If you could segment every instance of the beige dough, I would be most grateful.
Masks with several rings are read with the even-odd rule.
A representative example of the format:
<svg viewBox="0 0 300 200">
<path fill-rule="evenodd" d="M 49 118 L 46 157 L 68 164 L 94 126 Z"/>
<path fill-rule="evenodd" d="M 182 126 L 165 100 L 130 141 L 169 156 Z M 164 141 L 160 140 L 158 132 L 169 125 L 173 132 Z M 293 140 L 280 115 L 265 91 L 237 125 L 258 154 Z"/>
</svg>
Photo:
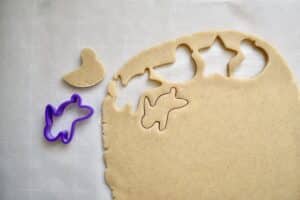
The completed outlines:
<svg viewBox="0 0 300 200">
<path fill-rule="evenodd" d="M 234 31 L 223 32 L 208 32 L 198 33 L 161 44 L 145 51 L 134 57 L 118 72 L 108 87 L 108 93 L 103 104 L 103 116 L 102 120 L 106 167 L 106 180 L 112 191 L 114 199 L 119 200 L 272 200 L 300 200 L 300 104 L 297 86 L 286 63 L 276 50 L 263 40 L 254 36 Z M 175 61 L 175 55 L 176 47 L 183 44 L 190 48 L 195 63 L 196 69 L 195 77 L 184 83 L 171 83 L 155 73 L 155 68 L 164 66 Z M 157 87 L 146 91 L 140 98 L 137 111 L 133 111 L 129 105 L 119 110 L 116 106 L 117 91 L 116 86 L 119 80 L 125 85 L 135 76 L 146 72 L 150 74 L 149 78 L 161 84 Z M 233 50 L 236 54 L 230 61 L 228 65 L 228 76 L 215 75 L 203 78 L 202 72 L 205 64 L 200 55 L 198 50 L 210 47 L 218 37 L 227 49 Z M 255 77 L 250 79 L 235 79 L 230 76 L 231 72 L 236 69 L 245 57 L 240 50 L 240 42 L 246 39 L 250 40 L 266 54 L 267 63 L 263 71 Z"/>
<path fill-rule="evenodd" d="M 86 48 L 82 50 L 81 55 L 82 64 L 79 69 L 70 73 L 69 73 L 63 77 L 63 80 L 72 86 L 77 87 L 90 87 L 95 85 L 99 83 L 103 80 L 105 73 L 104 68 L 100 61 L 98 60 L 97 60 L 95 52 L 92 49 Z"/>
</svg>

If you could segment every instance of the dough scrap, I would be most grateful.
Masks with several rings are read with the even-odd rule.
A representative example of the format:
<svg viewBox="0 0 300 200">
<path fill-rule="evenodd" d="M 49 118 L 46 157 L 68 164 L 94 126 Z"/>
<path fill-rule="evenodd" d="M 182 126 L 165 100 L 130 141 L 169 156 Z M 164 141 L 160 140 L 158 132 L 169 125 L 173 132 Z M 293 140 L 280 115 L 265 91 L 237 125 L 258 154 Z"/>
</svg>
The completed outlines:
<svg viewBox="0 0 300 200">
<path fill-rule="evenodd" d="M 107 168 L 105 174 L 106 180 L 112 191 L 113 198 L 117 200 L 181 200 L 185 199 L 224 200 L 240 199 L 247 200 L 280 200 L 284 199 L 293 200 L 300 200 L 300 105 L 298 88 L 286 63 L 276 50 L 263 40 L 255 36 L 234 31 L 216 31 L 197 33 L 164 43 L 144 51 L 127 62 L 115 76 L 109 85 L 107 94 L 103 103 L 103 115 L 102 120 L 104 147 L 105 151 L 104 156 Z M 183 83 L 170 83 L 155 74 L 155 68 L 174 62 L 176 47 L 180 45 L 187 45 L 191 50 L 196 66 L 196 74 L 192 79 Z M 117 97 L 116 82 L 120 81 L 125 85 L 135 76 L 146 72 L 150 73 L 149 79 L 156 81 L 160 83 L 158 87 L 145 91 L 140 98 L 137 111 L 133 112 L 129 106 L 119 109 L 115 106 L 115 102 Z M 202 74 L 205 64 L 199 53 L 199 49 L 210 47 L 217 37 L 221 39 L 225 47 L 237 53 L 228 64 L 229 76 L 212 75 L 205 78 Z M 247 79 L 236 79 L 230 76 L 231 72 L 245 59 L 240 49 L 240 42 L 246 39 L 253 41 L 254 45 L 263 50 L 267 57 L 267 63 L 263 71 L 255 77 Z M 188 103 L 183 107 L 170 112 L 164 129 L 159 128 L 157 123 L 150 127 L 143 126 L 143 120 L 145 103 L 153 106 L 157 105 L 158 97 L 176 91 L 176 98 L 185 99 Z M 161 121 L 166 116 L 166 112 L 163 108 L 160 116 L 158 111 L 150 118 L 150 122 Z"/>
<path fill-rule="evenodd" d="M 103 80 L 105 73 L 104 67 L 103 66 L 101 62 L 96 58 L 96 54 L 95 53 L 92 49 L 86 48 L 82 50 L 81 55 L 82 64 L 79 69 L 76 70 L 67 74 L 63 77 L 63 80 L 70 85 L 76 87 L 84 88 L 93 86 L 99 83 Z"/>
</svg>

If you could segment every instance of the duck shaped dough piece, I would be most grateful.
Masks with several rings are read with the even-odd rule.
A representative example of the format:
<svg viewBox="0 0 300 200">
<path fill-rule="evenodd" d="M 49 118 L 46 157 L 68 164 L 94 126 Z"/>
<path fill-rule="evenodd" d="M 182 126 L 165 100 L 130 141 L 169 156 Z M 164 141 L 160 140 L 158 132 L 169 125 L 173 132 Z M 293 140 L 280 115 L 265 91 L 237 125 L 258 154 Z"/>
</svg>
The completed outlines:
<svg viewBox="0 0 300 200">
<path fill-rule="evenodd" d="M 74 71 L 67 74 L 63 77 L 63 80 L 72 86 L 77 87 L 82 87 L 80 88 L 86 87 L 90 87 L 95 85 L 102 81 L 104 77 L 105 73 L 104 68 L 102 64 L 99 60 L 97 60 L 95 52 L 92 49 L 86 48 L 82 50 L 81 55 L 82 64 L 79 69 Z"/>
</svg>

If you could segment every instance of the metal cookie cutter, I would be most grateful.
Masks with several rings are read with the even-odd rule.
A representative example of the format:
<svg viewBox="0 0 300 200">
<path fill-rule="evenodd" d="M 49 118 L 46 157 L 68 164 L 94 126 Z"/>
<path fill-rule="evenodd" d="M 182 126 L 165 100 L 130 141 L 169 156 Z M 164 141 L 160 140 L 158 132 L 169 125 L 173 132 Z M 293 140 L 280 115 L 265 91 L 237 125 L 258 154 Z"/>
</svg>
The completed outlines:
<svg viewBox="0 0 300 200">
<path fill-rule="evenodd" d="M 62 143 L 67 144 L 71 141 L 74 135 L 76 124 L 81 121 L 85 120 L 91 117 L 92 116 L 94 111 L 92 107 L 87 105 L 82 105 L 82 100 L 79 94 L 73 94 L 70 99 L 66 101 L 59 105 L 59 106 L 56 110 L 52 105 L 48 104 L 46 107 L 45 112 L 45 119 L 44 136 L 47 141 L 52 142 L 56 141 L 60 139 Z M 61 131 L 55 136 L 51 133 L 51 129 L 53 124 L 53 117 L 59 117 L 63 115 L 65 108 L 71 104 L 76 102 L 79 108 L 88 110 L 88 113 L 82 117 L 76 119 L 72 121 L 71 126 L 71 128 L 69 132 L 67 130 Z"/>
</svg>

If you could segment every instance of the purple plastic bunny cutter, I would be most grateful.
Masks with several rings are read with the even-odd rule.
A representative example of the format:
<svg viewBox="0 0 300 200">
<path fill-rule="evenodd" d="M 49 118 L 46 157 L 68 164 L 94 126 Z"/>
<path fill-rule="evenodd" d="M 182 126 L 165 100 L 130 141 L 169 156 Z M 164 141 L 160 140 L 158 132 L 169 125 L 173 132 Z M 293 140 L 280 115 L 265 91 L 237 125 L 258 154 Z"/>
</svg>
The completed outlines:
<svg viewBox="0 0 300 200">
<path fill-rule="evenodd" d="M 56 109 L 51 105 L 49 103 L 46 107 L 45 112 L 45 119 L 44 136 L 46 140 L 50 142 L 54 142 L 60 139 L 62 143 L 66 144 L 70 143 L 73 137 L 75 132 L 75 128 L 78 122 L 85 120 L 91 117 L 92 116 L 94 111 L 92 107 L 87 105 L 82 105 L 82 100 L 79 94 L 73 94 L 70 99 L 66 101 L 59 105 L 60 106 Z M 88 110 L 87 114 L 86 114 L 82 117 L 78 118 L 73 121 L 72 120 L 70 132 L 66 131 L 68 130 L 60 131 L 55 137 L 52 133 L 51 130 L 53 123 L 53 117 L 58 117 L 62 116 L 66 107 L 73 103 L 77 103 L 77 106 L 81 109 L 83 109 Z"/>
</svg>

